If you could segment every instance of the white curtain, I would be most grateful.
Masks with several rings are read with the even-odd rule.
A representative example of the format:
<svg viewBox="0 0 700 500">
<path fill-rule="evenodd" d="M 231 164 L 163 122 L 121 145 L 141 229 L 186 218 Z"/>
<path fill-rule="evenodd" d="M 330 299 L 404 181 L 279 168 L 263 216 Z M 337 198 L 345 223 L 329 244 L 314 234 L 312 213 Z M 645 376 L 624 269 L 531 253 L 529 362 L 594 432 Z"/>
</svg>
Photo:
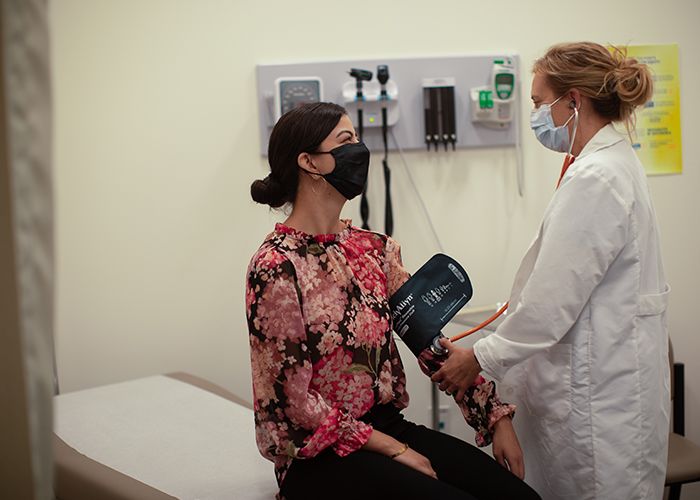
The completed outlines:
<svg viewBox="0 0 700 500">
<path fill-rule="evenodd" d="M 19 313 L 19 326 L 24 372 L 35 499 L 52 499 L 52 397 L 54 392 L 53 317 L 53 207 L 51 161 L 51 109 L 48 22 L 47 0 L 2 0 L 3 67 L 7 155 L 10 178 L 12 217 L 15 232 L 13 240 L 16 269 L 15 275 Z"/>
</svg>

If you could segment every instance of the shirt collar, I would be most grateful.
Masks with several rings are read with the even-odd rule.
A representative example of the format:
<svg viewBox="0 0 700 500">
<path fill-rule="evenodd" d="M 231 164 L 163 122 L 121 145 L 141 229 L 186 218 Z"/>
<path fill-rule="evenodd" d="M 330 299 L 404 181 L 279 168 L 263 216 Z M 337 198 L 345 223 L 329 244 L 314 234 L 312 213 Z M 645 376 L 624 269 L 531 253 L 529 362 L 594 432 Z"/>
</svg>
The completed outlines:
<svg viewBox="0 0 700 500">
<path fill-rule="evenodd" d="M 577 160 L 586 156 L 592 153 L 611 146 L 625 139 L 624 136 L 617 131 L 611 123 L 609 123 L 601 128 L 588 142 L 576 158 Z"/>
<path fill-rule="evenodd" d="M 345 227 L 338 233 L 312 235 L 286 225 L 282 223 L 277 223 L 275 226 L 275 233 L 282 234 L 297 240 L 309 243 L 328 243 L 339 242 L 345 240 L 351 232 L 352 226 L 352 221 L 349 219 L 342 219 L 341 221 Z"/>
</svg>

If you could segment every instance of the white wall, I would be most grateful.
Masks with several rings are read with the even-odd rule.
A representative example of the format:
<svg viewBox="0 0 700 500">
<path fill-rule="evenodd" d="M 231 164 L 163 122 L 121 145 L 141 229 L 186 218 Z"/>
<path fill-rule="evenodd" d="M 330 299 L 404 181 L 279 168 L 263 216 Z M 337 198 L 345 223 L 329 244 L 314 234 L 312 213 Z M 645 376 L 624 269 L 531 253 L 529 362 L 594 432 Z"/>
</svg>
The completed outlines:
<svg viewBox="0 0 700 500">
<path fill-rule="evenodd" d="M 700 339 L 694 314 L 700 270 L 700 236 L 696 219 L 700 181 L 697 134 L 700 89 L 698 6 L 691 0 L 615 2 L 594 0 L 569 6 L 564 2 L 503 0 L 497 10 L 488 3 L 447 0 L 434 5 L 422 1 L 282 2 L 163 0 L 55 0 L 51 6 L 54 75 L 58 293 L 57 340 L 59 375 L 64 392 L 159 373 L 185 369 L 245 395 L 250 395 L 249 361 L 243 297 L 245 269 L 249 258 L 280 215 L 254 204 L 248 195 L 251 181 L 266 175 L 267 165 L 258 153 L 255 64 L 269 62 L 419 56 L 517 51 L 525 69 L 553 42 L 588 39 L 604 43 L 678 43 L 680 47 L 684 174 L 650 179 L 662 233 L 666 267 L 673 290 L 669 323 L 678 358 L 687 364 L 687 434 L 700 444 Z M 440 154 L 417 152 L 406 155 L 447 251 L 469 268 L 476 288 L 475 306 L 506 298 L 512 278 L 552 193 L 562 158 L 538 145 L 527 127 L 528 101 L 522 102 L 525 170 L 525 198 L 516 195 L 513 150 L 485 150 Z M 402 243 L 405 263 L 413 271 L 436 250 L 397 154 L 392 156 L 397 239 Z M 412 370 L 409 376 L 414 418 L 427 419 L 428 384 Z M 374 160 L 370 187 L 375 227 L 382 203 L 380 163 Z M 523 96 L 529 96 L 529 73 L 523 72 Z M 359 219 L 356 202 L 346 212 Z"/>
</svg>

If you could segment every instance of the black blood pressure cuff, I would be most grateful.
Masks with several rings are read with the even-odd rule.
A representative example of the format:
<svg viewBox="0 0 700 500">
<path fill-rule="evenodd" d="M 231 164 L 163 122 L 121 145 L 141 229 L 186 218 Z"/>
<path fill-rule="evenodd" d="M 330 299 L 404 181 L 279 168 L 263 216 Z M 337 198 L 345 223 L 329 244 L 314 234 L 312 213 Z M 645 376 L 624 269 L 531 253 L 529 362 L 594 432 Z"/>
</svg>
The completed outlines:
<svg viewBox="0 0 700 500">
<path fill-rule="evenodd" d="M 436 254 L 407 281 L 400 288 L 389 300 L 392 316 L 394 330 L 413 353 L 417 356 L 427 347 L 456 313 L 471 299 L 473 292 L 470 280 L 466 272 L 458 262 L 445 254 Z"/>
</svg>

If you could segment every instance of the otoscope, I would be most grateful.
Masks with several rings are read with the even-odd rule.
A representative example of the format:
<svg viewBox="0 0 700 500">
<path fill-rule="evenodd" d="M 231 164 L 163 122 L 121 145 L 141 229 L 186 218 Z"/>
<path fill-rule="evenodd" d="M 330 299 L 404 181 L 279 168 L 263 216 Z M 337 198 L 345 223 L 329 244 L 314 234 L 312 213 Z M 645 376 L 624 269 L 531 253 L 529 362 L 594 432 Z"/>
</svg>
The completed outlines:
<svg viewBox="0 0 700 500">
<path fill-rule="evenodd" d="M 372 78 L 372 72 L 364 69 L 352 68 L 349 72 L 350 76 L 356 79 L 356 90 L 357 112 L 358 119 L 357 126 L 359 140 L 362 141 L 363 137 L 363 110 L 362 105 L 364 98 L 362 89 L 363 87 L 363 81 L 370 81 Z M 363 222 L 362 229 L 369 230 L 368 220 L 369 218 L 369 206 L 366 193 L 367 189 L 367 185 L 366 183 L 362 193 L 360 208 L 360 212 Z"/>
<path fill-rule="evenodd" d="M 372 78 L 372 72 L 367 70 L 362 69 L 352 68 L 349 72 L 350 76 L 356 79 L 356 97 L 358 113 L 358 134 L 360 141 L 362 140 L 363 130 L 363 113 L 362 102 L 364 101 L 363 90 L 363 81 L 370 81 Z"/>
</svg>

